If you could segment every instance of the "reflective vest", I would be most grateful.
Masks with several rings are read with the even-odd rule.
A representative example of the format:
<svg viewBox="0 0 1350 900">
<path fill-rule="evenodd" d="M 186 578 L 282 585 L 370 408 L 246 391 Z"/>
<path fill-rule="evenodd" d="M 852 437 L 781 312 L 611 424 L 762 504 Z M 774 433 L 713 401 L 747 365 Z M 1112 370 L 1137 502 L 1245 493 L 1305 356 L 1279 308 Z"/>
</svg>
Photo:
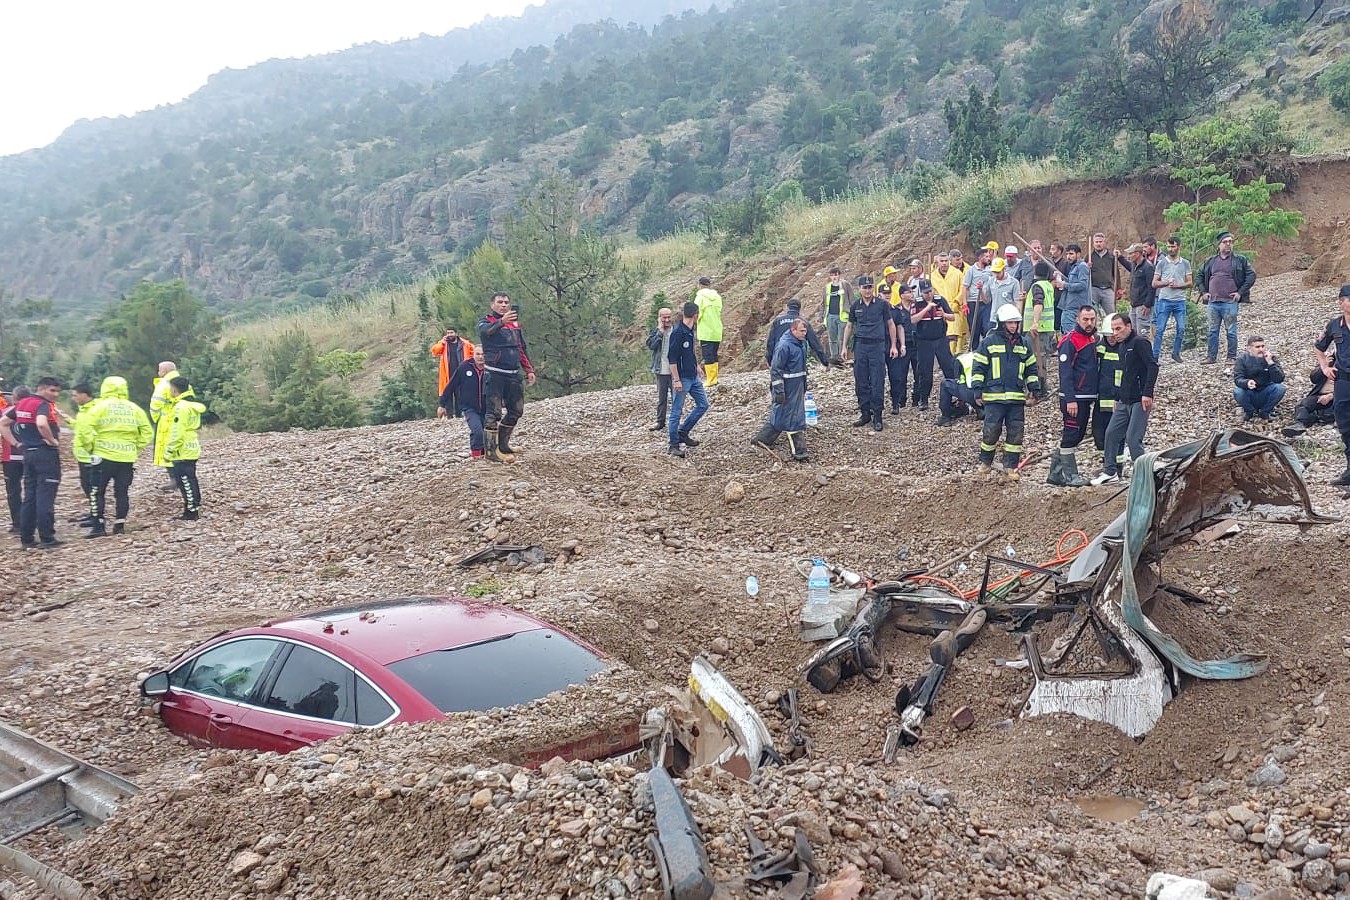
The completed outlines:
<svg viewBox="0 0 1350 900">
<path fill-rule="evenodd" d="M 1056 328 L 1056 321 L 1054 308 L 1054 285 L 1048 281 L 1034 281 L 1024 300 L 1024 307 L 1023 330 L 1028 333 L 1033 331 L 1041 333 L 1054 332 Z M 1034 295 L 1039 290 L 1043 303 L 1039 327 L 1033 322 L 1034 304 Z"/>
<path fill-rule="evenodd" d="M 958 355 L 957 360 L 960 365 L 960 369 L 957 380 L 959 385 L 969 386 L 973 378 L 973 372 L 975 361 L 975 356 L 973 352 L 966 352 Z"/>
<path fill-rule="evenodd" d="M 828 282 L 825 289 L 825 310 L 828 315 L 833 300 L 841 322 L 845 324 L 848 320 L 848 302 L 842 281 L 838 286 Z"/>
</svg>

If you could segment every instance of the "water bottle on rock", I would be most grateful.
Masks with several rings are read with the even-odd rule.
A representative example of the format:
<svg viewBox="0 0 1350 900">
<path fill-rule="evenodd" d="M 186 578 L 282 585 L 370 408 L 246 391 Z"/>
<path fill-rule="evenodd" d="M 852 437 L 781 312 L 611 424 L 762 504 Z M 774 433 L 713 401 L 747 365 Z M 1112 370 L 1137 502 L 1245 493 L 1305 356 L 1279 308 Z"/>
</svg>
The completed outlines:
<svg viewBox="0 0 1350 900">
<path fill-rule="evenodd" d="M 822 560 L 817 557 L 814 562 L 808 577 L 808 594 L 807 599 L 808 605 L 821 605 L 830 603 L 830 583 L 829 574 Z"/>
</svg>

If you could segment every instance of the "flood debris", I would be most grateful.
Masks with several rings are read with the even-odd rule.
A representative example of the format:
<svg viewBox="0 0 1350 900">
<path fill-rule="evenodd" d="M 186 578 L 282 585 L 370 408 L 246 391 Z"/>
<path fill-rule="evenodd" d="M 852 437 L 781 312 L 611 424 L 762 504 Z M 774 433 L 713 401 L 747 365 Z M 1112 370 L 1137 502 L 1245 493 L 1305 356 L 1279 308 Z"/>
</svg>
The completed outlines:
<svg viewBox="0 0 1350 900">
<path fill-rule="evenodd" d="M 493 544 L 461 558 L 456 565 L 460 568 L 468 568 L 474 565 L 495 561 L 503 561 L 512 566 L 541 564 L 547 562 L 549 558 L 545 550 L 539 545 L 521 545 Z"/>
<path fill-rule="evenodd" d="M 672 693 L 671 702 L 647 712 L 640 729 L 640 737 L 649 754 L 653 768 L 664 768 L 678 776 L 690 769 L 710 765 L 719 767 L 747 780 L 765 764 L 781 764 L 782 758 L 773 746 L 772 737 L 758 712 L 714 665 L 701 655 L 692 660 L 687 689 Z"/>
<path fill-rule="evenodd" d="M 973 608 L 956 629 L 943 631 L 929 646 L 930 666 L 911 686 L 902 687 L 895 697 L 895 710 L 901 721 L 899 740 L 905 745 L 912 745 L 920 740 L 925 719 L 933 713 L 938 691 L 959 654 L 970 646 L 988 619 L 985 608 Z"/>
<path fill-rule="evenodd" d="M 744 828 L 748 843 L 751 866 L 746 880 L 755 883 L 779 883 L 779 899 L 784 900 L 801 900 L 811 895 L 812 890 L 820 884 L 821 878 L 819 867 L 804 830 L 799 827 L 794 828 L 792 845 L 787 849 L 776 853 L 771 852 L 760 838 L 751 825 L 747 823 Z"/>
<path fill-rule="evenodd" d="M 709 900 L 713 895 L 715 887 L 701 831 L 677 785 L 664 769 L 655 766 L 648 777 L 655 813 L 655 833 L 648 838 L 667 900 Z"/>
</svg>

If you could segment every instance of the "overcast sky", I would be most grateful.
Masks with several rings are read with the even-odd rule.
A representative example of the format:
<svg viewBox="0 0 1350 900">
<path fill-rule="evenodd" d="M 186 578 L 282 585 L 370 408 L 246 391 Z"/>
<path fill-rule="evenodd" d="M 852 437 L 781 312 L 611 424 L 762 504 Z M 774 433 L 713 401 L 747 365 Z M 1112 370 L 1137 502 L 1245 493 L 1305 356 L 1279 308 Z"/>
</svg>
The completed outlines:
<svg viewBox="0 0 1350 900">
<path fill-rule="evenodd" d="M 487 15 L 512 16 L 544 0 L 256 0 L 209 4 L 143 0 L 4 0 L 0 17 L 0 156 L 51 143 L 67 126 L 80 119 L 127 115 L 183 99 L 222 68 L 243 68 L 268 59 L 322 54 L 373 41 L 388 42 L 424 34 L 437 35 L 478 21 Z"/>
</svg>

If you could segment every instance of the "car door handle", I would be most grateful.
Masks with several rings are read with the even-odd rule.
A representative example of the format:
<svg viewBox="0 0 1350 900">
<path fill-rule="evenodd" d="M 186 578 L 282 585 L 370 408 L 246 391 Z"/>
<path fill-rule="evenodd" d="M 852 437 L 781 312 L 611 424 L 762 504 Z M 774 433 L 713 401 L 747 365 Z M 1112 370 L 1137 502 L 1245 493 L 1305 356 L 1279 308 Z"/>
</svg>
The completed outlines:
<svg viewBox="0 0 1350 900">
<path fill-rule="evenodd" d="M 223 713 L 212 713 L 210 717 L 213 723 L 220 724 L 231 724 L 233 720 L 231 716 Z"/>
</svg>

